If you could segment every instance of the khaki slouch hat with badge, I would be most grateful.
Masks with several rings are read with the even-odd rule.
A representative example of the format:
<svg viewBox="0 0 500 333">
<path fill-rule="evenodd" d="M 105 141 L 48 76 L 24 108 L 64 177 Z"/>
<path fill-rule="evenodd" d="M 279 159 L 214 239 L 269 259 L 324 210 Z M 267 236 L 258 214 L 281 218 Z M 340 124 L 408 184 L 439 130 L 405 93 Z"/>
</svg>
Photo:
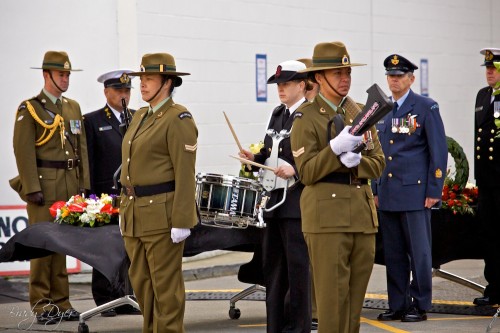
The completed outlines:
<svg viewBox="0 0 500 333">
<path fill-rule="evenodd" d="M 183 76 L 190 75 L 190 73 L 182 72 L 178 72 L 176 67 L 175 60 L 173 56 L 167 53 L 153 53 L 149 54 L 145 54 L 142 58 L 140 69 L 142 69 L 138 72 L 133 72 L 128 74 L 129 76 L 152 75 L 150 74 L 168 75 L 176 77 L 174 81 L 174 86 L 177 87 L 182 84 L 182 80 L 179 76 Z"/>
<path fill-rule="evenodd" d="M 336 41 L 334 42 L 325 42 L 317 44 L 314 49 L 312 60 L 312 64 L 305 69 L 298 72 L 302 73 L 319 71 L 331 69 L 349 67 L 360 66 L 364 66 L 367 64 L 355 63 L 351 63 L 350 57 L 345 45 L 342 42 Z"/>
<path fill-rule="evenodd" d="M 51 70 L 66 71 L 83 71 L 80 69 L 73 69 L 67 53 L 64 51 L 47 51 L 44 56 L 42 67 L 30 67 L 33 69 Z"/>
</svg>

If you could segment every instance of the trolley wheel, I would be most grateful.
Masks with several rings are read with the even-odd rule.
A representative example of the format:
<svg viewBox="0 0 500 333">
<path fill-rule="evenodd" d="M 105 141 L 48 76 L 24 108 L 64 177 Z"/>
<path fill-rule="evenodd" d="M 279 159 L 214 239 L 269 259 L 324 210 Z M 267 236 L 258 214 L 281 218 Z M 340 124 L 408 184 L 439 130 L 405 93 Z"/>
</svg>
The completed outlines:
<svg viewBox="0 0 500 333">
<path fill-rule="evenodd" d="M 78 329 L 78 333 L 89 333 L 89 329 L 87 324 L 83 323 L 80 323 Z"/>
<path fill-rule="evenodd" d="M 240 309 L 236 308 L 230 308 L 229 311 L 229 317 L 232 319 L 239 319 L 241 315 L 241 313 Z"/>
</svg>

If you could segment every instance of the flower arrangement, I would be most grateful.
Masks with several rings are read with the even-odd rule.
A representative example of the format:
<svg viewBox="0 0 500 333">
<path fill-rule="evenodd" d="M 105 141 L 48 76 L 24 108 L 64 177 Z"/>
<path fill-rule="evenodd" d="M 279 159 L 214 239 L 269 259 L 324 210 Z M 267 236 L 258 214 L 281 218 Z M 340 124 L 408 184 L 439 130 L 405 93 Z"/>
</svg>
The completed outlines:
<svg viewBox="0 0 500 333">
<path fill-rule="evenodd" d="M 118 217 L 119 209 L 117 208 L 112 208 L 113 196 L 102 194 L 100 198 L 93 194 L 87 198 L 79 195 L 72 196 L 67 202 L 61 201 L 55 202 L 49 209 L 50 213 L 55 219 L 54 223 L 67 224 L 84 227 L 98 227 L 108 224 Z"/>
<path fill-rule="evenodd" d="M 239 172 L 239 177 L 242 177 L 252 179 L 256 179 L 256 177 L 252 171 L 246 171 L 245 167 L 247 166 L 243 163 Z M 264 147 L 264 143 L 261 141 L 258 143 L 250 144 L 249 149 L 252 154 L 256 154 L 260 152 L 260 150 Z"/>
<path fill-rule="evenodd" d="M 459 214 L 463 215 L 466 214 L 474 215 L 475 213 L 473 206 L 477 205 L 478 193 L 478 188 L 472 184 L 468 183 L 466 187 L 462 188 L 457 184 L 452 183 L 448 177 L 445 180 L 445 184 L 443 188 L 442 197 L 442 208 L 445 209 L 451 210 L 454 215 Z"/>
<path fill-rule="evenodd" d="M 455 162 L 455 168 L 454 179 L 449 169 L 447 172 L 442 192 L 442 209 L 451 210 L 454 215 L 459 214 L 463 215 L 468 214 L 474 215 L 475 211 L 473 207 L 477 205 L 478 193 L 478 188 L 472 184 L 467 182 L 467 180 L 469 173 L 469 165 L 465 154 L 461 146 L 455 140 L 450 137 L 447 137 L 447 142 L 448 150 Z"/>
</svg>

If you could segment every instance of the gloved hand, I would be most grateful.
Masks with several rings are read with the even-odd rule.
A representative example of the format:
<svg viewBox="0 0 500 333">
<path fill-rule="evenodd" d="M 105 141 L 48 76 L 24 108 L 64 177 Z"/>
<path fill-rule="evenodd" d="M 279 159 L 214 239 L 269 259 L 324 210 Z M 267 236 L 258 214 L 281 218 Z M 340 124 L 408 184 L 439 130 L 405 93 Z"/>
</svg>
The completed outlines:
<svg viewBox="0 0 500 333">
<path fill-rule="evenodd" d="M 354 153 L 349 151 L 340 155 L 340 160 L 346 167 L 351 168 L 355 167 L 355 166 L 359 165 L 362 157 L 361 153 Z"/>
<path fill-rule="evenodd" d="M 362 142 L 364 136 L 353 136 L 348 132 L 351 126 L 346 126 L 337 136 L 330 141 L 330 145 L 332 150 L 337 156 L 343 153 L 347 152 L 351 152 L 356 146 Z"/>
<path fill-rule="evenodd" d="M 171 238 L 173 242 L 174 243 L 178 243 L 186 239 L 191 233 L 190 229 L 184 228 L 172 228 L 171 231 Z"/>
<path fill-rule="evenodd" d="M 45 202 L 44 199 L 43 193 L 40 191 L 36 192 L 30 193 L 26 195 L 27 199 L 28 202 L 41 206 L 43 206 Z"/>
</svg>

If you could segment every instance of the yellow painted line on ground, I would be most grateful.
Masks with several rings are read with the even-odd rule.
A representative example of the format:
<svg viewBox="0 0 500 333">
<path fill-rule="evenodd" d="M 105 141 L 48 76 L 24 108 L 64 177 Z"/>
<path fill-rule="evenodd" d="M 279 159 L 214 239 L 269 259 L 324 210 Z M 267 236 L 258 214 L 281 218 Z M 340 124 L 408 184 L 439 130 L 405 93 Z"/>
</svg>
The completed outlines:
<svg viewBox="0 0 500 333">
<path fill-rule="evenodd" d="M 396 328 L 376 320 L 366 319 L 368 318 L 361 317 L 361 323 L 365 323 L 370 325 L 381 329 L 388 332 L 397 333 L 410 333 L 412 332 Z"/>
<path fill-rule="evenodd" d="M 432 300 L 432 303 L 435 304 L 457 305 L 470 305 L 470 306 L 474 305 L 472 302 L 464 301 L 441 300 Z M 388 300 L 388 297 L 386 294 L 381 294 L 365 293 L 365 298 L 378 299 Z"/>
<path fill-rule="evenodd" d="M 452 321 L 463 320 L 482 320 L 487 319 L 493 317 L 491 316 L 465 316 L 467 317 L 463 317 L 445 318 L 428 318 L 429 321 L 447 321 L 454 320 Z"/>
<path fill-rule="evenodd" d="M 219 290 L 211 289 L 209 290 L 186 290 L 186 293 L 198 293 L 215 292 L 226 292 L 237 293 L 243 291 L 243 289 L 225 289 Z"/>
</svg>

